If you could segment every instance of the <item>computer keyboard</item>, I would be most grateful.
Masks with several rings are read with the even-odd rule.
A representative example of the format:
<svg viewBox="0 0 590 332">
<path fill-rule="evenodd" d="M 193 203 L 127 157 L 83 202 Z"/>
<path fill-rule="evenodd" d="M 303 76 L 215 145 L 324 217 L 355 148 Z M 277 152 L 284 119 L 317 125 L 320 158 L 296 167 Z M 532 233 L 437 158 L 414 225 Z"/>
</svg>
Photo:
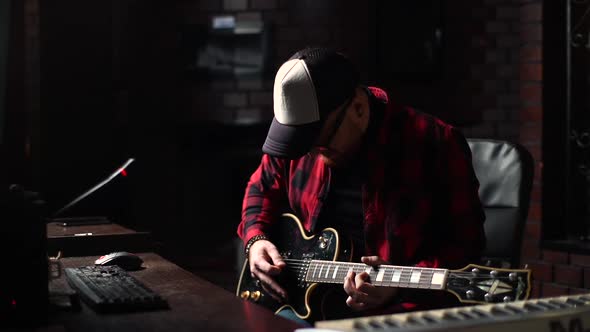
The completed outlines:
<svg viewBox="0 0 590 332">
<path fill-rule="evenodd" d="M 115 265 L 107 266 L 94 265 L 76 268 L 65 268 L 64 271 L 69 284 L 78 292 L 82 300 L 99 312 L 116 312 L 137 311 L 163 309 L 168 307 L 167 302 L 159 295 L 153 291 L 123 269 Z"/>
</svg>

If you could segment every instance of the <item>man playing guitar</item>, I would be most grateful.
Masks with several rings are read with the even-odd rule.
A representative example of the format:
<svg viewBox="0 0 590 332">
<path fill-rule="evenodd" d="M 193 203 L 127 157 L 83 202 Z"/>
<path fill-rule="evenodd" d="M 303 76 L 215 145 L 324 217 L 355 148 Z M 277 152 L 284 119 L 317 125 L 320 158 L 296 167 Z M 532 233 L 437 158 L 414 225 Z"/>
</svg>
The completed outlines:
<svg viewBox="0 0 590 332">
<path fill-rule="evenodd" d="M 278 279 L 288 264 L 269 235 L 284 211 L 289 210 L 300 218 L 305 231 L 313 233 L 327 227 L 334 227 L 350 238 L 361 262 L 371 266 L 390 264 L 431 268 L 457 268 L 478 261 L 485 244 L 483 224 L 485 218 L 478 194 L 479 184 L 472 167 L 469 146 L 459 130 L 435 117 L 399 104 L 380 89 L 360 85 L 358 72 L 345 56 L 333 50 L 321 48 L 308 48 L 297 52 L 280 67 L 275 77 L 273 92 L 274 118 L 265 141 L 261 163 L 248 182 L 243 203 L 242 218 L 237 231 L 243 241 L 251 274 L 275 300 L 288 303 L 290 295 Z M 370 279 L 369 273 L 349 271 L 343 283 L 345 305 L 359 315 L 395 312 L 431 308 L 444 305 L 448 298 L 430 294 L 426 296 L 394 287 L 376 287 Z M 297 319 L 313 320 L 282 310 L 279 314 Z"/>
</svg>

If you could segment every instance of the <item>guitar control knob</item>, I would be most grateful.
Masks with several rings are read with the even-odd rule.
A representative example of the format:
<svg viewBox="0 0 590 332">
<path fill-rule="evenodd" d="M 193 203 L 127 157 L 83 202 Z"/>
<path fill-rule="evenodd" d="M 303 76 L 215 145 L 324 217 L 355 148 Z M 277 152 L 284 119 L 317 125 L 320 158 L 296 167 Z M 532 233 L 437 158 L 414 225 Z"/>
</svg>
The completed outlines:
<svg viewBox="0 0 590 332">
<path fill-rule="evenodd" d="M 473 299 L 475 295 L 474 291 L 473 290 L 470 290 L 466 291 L 466 297 L 469 299 Z"/>
<path fill-rule="evenodd" d="M 493 296 L 489 293 L 486 293 L 484 296 L 484 300 L 487 302 L 491 302 L 493 300 Z"/>
<path fill-rule="evenodd" d="M 503 299 L 504 302 L 511 302 L 512 300 L 512 298 L 508 296 L 505 296 Z"/>
<path fill-rule="evenodd" d="M 259 300 L 261 296 L 261 292 L 259 291 L 255 291 L 251 293 L 250 296 L 251 299 L 256 302 L 257 301 Z"/>
<path fill-rule="evenodd" d="M 319 247 L 322 249 L 326 249 L 328 245 L 328 239 L 323 237 L 324 236 L 320 236 L 318 240 L 319 242 Z"/>
<path fill-rule="evenodd" d="M 516 281 L 517 279 L 517 274 L 513 272 L 509 274 L 509 280 L 512 281 Z"/>
<path fill-rule="evenodd" d="M 240 298 L 243 299 L 248 299 L 249 295 L 250 297 L 250 292 L 247 290 L 243 291 L 240 294 Z"/>
</svg>

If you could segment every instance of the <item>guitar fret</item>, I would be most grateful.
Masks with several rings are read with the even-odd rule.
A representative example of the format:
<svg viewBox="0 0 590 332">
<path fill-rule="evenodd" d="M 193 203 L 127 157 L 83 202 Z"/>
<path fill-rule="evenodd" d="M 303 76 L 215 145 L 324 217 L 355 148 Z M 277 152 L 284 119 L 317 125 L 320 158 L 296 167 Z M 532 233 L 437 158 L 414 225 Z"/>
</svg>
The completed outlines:
<svg viewBox="0 0 590 332">
<path fill-rule="evenodd" d="M 360 263 L 355 263 L 328 261 L 312 261 L 309 266 L 309 270 L 305 279 L 312 282 L 343 283 L 346 276 L 350 271 L 355 272 L 356 274 L 365 272 L 369 275 L 369 279 L 374 285 L 379 286 L 409 288 L 436 289 L 445 289 L 444 283 L 445 283 L 447 270 L 413 267 L 396 266 L 384 265 L 377 268 Z"/>
<path fill-rule="evenodd" d="M 377 278 L 375 278 L 375 280 L 381 283 L 383 281 L 383 277 L 385 274 L 385 270 L 386 270 L 385 268 L 381 268 L 380 270 L 379 268 L 379 273 L 377 274 Z"/>
<path fill-rule="evenodd" d="M 389 286 L 391 278 L 390 273 L 392 269 L 387 267 L 383 267 L 385 268 L 382 268 L 384 272 L 383 273 L 382 279 L 381 281 L 381 285 L 385 286 Z"/>
<path fill-rule="evenodd" d="M 401 270 L 395 269 L 394 268 L 394 273 L 393 273 L 391 281 L 395 283 L 399 283 L 401 275 Z"/>
<path fill-rule="evenodd" d="M 358 274 L 363 272 L 365 269 L 365 265 L 363 265 L 355 264 L 354 268 L 354 272 Z"/>
<path fill-rule="evenodd" d="M 433 278 L 435 274 L 436 270 L 432 269 L 430 269 L 428 274 L 427 277 L 426 283 L 428 284 L 428 288 L 433 288 Z"/>
<path fill-rule="evenodd" d="M 402 268 L 401 278 L 400 282 L 400 286 L 407 287 L 409 287 L 412 271 L 414 269 L 410 268 Z"/>
<path fill-rule="evenodd" d="M 422 272 L 419 279 L 419 283 L 418 288 L 431 288 L 431 283 L 433 271 L 432 269 L 422 269 Z"/>
</svg>

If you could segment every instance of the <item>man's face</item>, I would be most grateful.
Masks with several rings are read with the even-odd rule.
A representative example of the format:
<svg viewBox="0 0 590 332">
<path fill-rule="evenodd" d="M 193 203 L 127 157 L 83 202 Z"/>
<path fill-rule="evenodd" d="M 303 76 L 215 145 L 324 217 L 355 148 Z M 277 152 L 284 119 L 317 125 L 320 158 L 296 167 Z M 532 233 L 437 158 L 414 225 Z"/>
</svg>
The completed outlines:
<svg viewBox="0 0 590 332">
<path fill-rule="evenodd" d="M 364 106 L 358 96 L 354 96 L 329 114 L 323 126 L 318 139 L 314 145 L 311 153 L 317 153 L 329 167 L 341 166 L 351 159 L 358 150 L 365 130 L 368 123 L 368 116 L 363 115 L 359 115 L 356 108 Z"/>
</svg>

